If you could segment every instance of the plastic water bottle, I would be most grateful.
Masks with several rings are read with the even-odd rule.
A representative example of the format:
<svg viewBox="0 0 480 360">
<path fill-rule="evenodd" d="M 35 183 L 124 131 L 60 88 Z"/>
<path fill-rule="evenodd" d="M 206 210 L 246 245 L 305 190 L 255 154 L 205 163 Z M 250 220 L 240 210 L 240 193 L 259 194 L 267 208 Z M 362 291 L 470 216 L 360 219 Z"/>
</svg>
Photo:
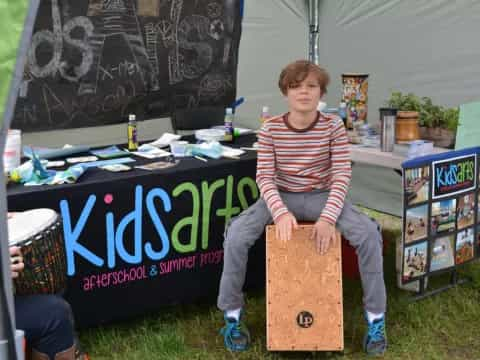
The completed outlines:
<svg viewBox="0 0 480 360">
<path fill-rule="evenodd" d="M 225 116 L 224 121 L 224 127 L 225 131 L 224 140 L 226 142 L 233 142 L 234 138 L 233 117 L 234 117 L 232 108 L 226 108 Z"/>
<path fill-rule="evenodd" d="M 136 116 L 134 114 L 130 114 L 127 128 L 128 146 L 128 150 L 133 151 L 139 150 L 138 149 L 137 128 Z"/>
<path fill-rule="evenodd" d="M 260 122 L 262 123 L 269 118 L 269 107 L 267 106 L 263 106 L 260 118 Z"/>
</svg>

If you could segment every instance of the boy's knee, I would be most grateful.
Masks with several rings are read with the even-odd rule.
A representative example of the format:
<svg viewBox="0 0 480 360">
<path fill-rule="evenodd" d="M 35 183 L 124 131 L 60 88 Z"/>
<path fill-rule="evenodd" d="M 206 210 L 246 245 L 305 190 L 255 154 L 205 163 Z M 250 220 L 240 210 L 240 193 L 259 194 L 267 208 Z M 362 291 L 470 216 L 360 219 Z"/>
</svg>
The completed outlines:
<svg viewBox="0 0 480 360">
<path fill-rule="evenodd" d="M 71 318 L 72 318 L 70 305 L 62 298 L 57 296 L 45 296 L 45 307 L 48 309 L 47 312 L 50 316 L 51 320 L 58 323 L 71 323 Z"/>
</svg>

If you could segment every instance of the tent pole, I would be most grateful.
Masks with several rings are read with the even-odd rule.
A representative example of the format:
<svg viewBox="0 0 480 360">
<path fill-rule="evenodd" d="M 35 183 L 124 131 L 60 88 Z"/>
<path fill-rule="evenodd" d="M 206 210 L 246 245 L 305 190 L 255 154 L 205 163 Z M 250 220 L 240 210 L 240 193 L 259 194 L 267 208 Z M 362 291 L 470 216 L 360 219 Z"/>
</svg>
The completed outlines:
<svg viewBox="0 0 480 360">
<path fill-rule="evenodd" d="M 319 64 L 319 16 L 320 0 L 307 0 L 308 2 L 309 27 L 309 60 L 316 64 Z"/>
<path fill-rule="evenodd" d="M 15 350 L 15 323 L 10 262 L 8 243 L 7 220 L 7 196 L 4 172 L 3 157 L 0 161 L 0 269 L 0 359 L 17 359 L 17 354 L 23 354 L 22 349 Z M 0 120 L 4 120 L 0 123 L 0 155 L 3 154 L 6 140 L 6 136 L 12 120 L 19 88 L 23 77 L 23 73 L 38 8 L 40 0 L 26 0 L 29 4 L 19 45 L 16 56 L 16 62 L 11 81 L 8 95 L 5 103 L 5 108 Z"/>
</svg>

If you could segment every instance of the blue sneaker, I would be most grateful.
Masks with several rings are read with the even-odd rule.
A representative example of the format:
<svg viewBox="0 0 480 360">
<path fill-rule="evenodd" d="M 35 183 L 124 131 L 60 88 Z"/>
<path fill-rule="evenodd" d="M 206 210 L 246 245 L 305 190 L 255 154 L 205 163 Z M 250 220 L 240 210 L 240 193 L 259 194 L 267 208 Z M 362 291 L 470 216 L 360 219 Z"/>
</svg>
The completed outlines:
<svg viewBox="0 0 480 360">
<path fill-rule="evenodd" d="M 250 343 L 250 335 L 247 328 L 241 323 L 241 314 L 239 321 L 234 318 L 227 317 L 225 312 L 224 318 L 225 320 L 225 326 L 219 331 L 224 338 L 224 343 L 227 348 L 231 351 L 237 352 L 244 351 L 249 347 Z"/>
<path fill-rule="evenodd" d="M 367 354 L 377 356 L 382 355 L 385 353 L 387 346 L 387 342 L 385 326 L 385 316 L 382 317 L 373 321 L 374 322 L 369 322 L 367 317 L 368 331 L 364 338 L 364 349 Z"/>
</svg>

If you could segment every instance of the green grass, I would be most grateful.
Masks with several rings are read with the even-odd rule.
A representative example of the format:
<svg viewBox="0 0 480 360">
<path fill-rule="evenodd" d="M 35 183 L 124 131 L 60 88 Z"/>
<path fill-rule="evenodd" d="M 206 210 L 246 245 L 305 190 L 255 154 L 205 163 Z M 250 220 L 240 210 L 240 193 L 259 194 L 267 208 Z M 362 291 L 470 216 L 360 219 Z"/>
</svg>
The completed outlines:
<svg viewBox="0 0 480 360">
<path fill-rule="evenodd" d="M 267 352 L 265 328 L 266 321 L 265 298 L 263 292 L 249 293 L 247 297 L 246 320 L 253 339 L 252 347 L 246 353 L 232 354 L 224 349 L 223 340 L 217 333 L 222 324 L 222 315 L 214 305 L 195 305 L 168 307 L 157 313 L 139 319 L 81 331 L 80 336 L 83 345 L 93 360 L 102 359 L 230 359 L 365 359 L 361 346 L 365 327 L 361 302 L 362 295 L 360 281 L 344 279 L 344 327 L 345 353 Z M 396 288 L 395 259 L 395 241 L 400 235 L 400 219 L 366 210 L 382 224 L 384 229 L 384 238 L 388 243 L 385 258 L 385 277 L 388 295 L 387 329 L 389 346 L 385 359 L 480 359 L 480 346 L 478 326 L 480 322 L 480 267 L 475 263 L 462 268 L 462 272 L 473 277 L 473 282 L 463 285 L 422 301 L 411 302 L 412 294 Z M 448 282 L 448 276 L 440 276 L 430 280 L 429 290 Z"/>
</svg>

